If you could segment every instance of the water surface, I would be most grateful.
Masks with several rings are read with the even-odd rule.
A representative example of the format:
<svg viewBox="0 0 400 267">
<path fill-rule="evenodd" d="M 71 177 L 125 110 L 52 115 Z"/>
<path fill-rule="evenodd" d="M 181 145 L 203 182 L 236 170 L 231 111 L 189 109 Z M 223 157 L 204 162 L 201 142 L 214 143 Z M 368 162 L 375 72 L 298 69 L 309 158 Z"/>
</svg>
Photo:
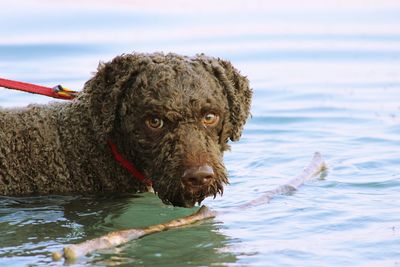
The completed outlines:
<svg viewBox="0 0 400 267">
<path fill-rule="evenodd" d="M 191 4 L 179 1 L 158 2 L 100 1 L 27 1 L 3 2 L 0 15 L 0 76 L 50 86 L 60 83 L 67 87 L 80 89 L 96 68 L 99 61 L 107 61 L 120 53 L 162 51 L 191 55 L 203 53 L 229 59 L 250 79 L 254 92 L 252 114 L 240 142 L 232 144 L 232 151 L 226 154 L 225 161 L 230 174 L 230 183 L 222 198 L 206 199 L 205 204 L 216 210 L 223 210 L 243 203 L 297 175 L 308 162 L 314 151 L 320 151 L 328 161 L 329 169 L 326 179 L 309 181 L 294 194 L 278 197 L 267 205 L 224 215 L 197 225 L 155 234 L 113 249 L 98 252 L 78 261 L 75 265 L 185 266 L 400 266 L 400 151 L 400 15 L 400 3 L 396 1 L 297 1 L 203 1 Z M 61 266 L 61 262 L 51 264 L 50 253 L 65 246 L 120 229 L 146 226 L 189 214 L 195 210 L 165 206 L 152 194 L 115 196 L 56 196 L 25 198 L 0 197 L 0 266 L 48 265 Z M 49 102 L 47 98 L 0 89 L 0 106 L 6 107 Z"/>
</svg>

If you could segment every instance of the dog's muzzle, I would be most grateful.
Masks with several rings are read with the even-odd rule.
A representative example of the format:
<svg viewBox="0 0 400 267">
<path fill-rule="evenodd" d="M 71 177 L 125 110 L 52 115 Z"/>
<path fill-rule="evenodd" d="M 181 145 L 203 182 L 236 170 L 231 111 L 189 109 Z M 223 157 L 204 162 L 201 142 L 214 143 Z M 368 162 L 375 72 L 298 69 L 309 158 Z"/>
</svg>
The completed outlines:
<svg viewBox="0 0 400 267">
<path fill-rule="evenodd" d="M 214 171 L 212 167 L 207 164 L 202 165 L 194 167 L 191 167 L 185 170 L 183 174 L 181 179 L 184 186 L 187 187 L 194 189 L 199 189 L 203 187 L 207 187 L 211 182 L 214 177 Z"/>
</svg>

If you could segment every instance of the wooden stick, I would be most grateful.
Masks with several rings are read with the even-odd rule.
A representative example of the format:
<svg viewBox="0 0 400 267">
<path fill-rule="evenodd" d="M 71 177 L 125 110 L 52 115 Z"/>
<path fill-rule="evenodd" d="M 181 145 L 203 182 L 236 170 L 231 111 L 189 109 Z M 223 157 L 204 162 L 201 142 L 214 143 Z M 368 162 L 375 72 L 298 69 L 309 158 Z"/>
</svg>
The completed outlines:
<svg viewBox="0 0 400 267">
<path fill-rule="evenodd" d="M 135 239 L 138 239 L 149 234 L 156 233 L 192 224 L 199 221 L 215 217 L 217 212 L 211 210 L 205 206 L 202 206 L 196 213 L 179 219 L 172 220 L 168 222 L 151 226 L 144 228 L 138 228 L 112 232 L 104 236 L 73 245 L 65 247 L 62 252 L 54 252 L 52 255 L 53 260 L 61 260 L 63 256 L 68 262 L 72 262 L 80 257 L 91 253 L 96 250 L 105 249 L 120 245 Z M 280 186 L 275 189 L 267 191 L 259 197 L 249 202 L 237 207 L 237 209 L 251 208 L 252 207 L 267 203 L 275 196 L 289 193 L 295 190 L 307 180 L 310 179 L 322 171 L 326 168 L 325 164 L 320 153 L 316 152 L 310 164 L 304 169 L 302 173 L 285 184 Z"/>
<path fill-rule="evenodd" d="M 278 195 L 287 194 L 296 190 L 306 181 L 309 180 L 326 169 L 327 168 L 322 156 L 319 152 L 315 152 L 311 161 L 308 166 L 304 168 L 303 172 L 291 180 L 290 179 L 287 183 L 277 187 L 277 188 L 265 192 L 259 197 L 247 203 L 238 206 L 239 209 L 244 209 L 269 203 L 272 198 Z"/>
<path fill-rule="evenodd" d="M 60 260 L 63 256 L 68 261 L 73 261 L 80 257 L 88 254 L 96 250 L 105 249 L 120 245 L 128 242 L 132 240 L 137 239 L 150 234 L 160 232 L 171 229 L 191 224 L 206 219 L 215 217 L 216 213 L 203 205 L 197 212 L 191 215 L 164 223 L 151 226 L 144 228 L 138 228 L 112 232 L 106 235 L 77 244 L 68 246 L 63 249 L 63 252 L 54 252 L 52 255 L 53 260 Z"/>
</svg>

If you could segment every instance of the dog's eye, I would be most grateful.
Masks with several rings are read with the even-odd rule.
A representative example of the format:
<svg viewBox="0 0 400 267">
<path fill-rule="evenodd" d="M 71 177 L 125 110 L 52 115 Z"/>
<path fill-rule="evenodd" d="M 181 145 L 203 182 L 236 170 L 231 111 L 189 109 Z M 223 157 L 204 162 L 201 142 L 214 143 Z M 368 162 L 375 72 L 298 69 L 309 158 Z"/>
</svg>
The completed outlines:
<svg viewBox="0 0 400 267">
<path fill-rule="evenodd" d="M 151 118 L 146 120 L 146 124 L 149 128 L 154 129 L 159 129 L 163 127 L 164 123 L 162 119 L 155 117 Z"/>
<path fill-rule="evenodd" d="M 202 120 L 202 123 L 206 126 L 213 126 L 217 124 L 219 120 L 219 116 L 215 114 L 211 113 L 209 113 L 205 115 L 204 116 Z"/>
</svg>

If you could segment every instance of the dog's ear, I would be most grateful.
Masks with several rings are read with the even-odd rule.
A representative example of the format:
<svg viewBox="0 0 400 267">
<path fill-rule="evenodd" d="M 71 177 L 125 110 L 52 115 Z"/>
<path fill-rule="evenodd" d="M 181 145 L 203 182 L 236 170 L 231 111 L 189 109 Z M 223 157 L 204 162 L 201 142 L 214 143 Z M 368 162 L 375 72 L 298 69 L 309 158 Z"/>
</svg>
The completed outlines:
<svg viewBox="0 0 400 267">
<path fill-rule="evenodd" d="M 108 63 L 100 63 L 95 76 L 86 83 L 84 89 L 84 93 L 82 97 L 87 104 L 89 113 L 93 123 L 93 128 L 101 141 L 105 141 L 109 138 L 115 123 L 117 111 L 124 95 L 129 87 L 135 82 L 136 77 L 146 60 L 146 56 L 141 54 L 130 54 L 118 56 Z"/>
<path fill-rule="evenodd" d="M 202 55 L 197 55 L 196 60 L 200 61 L 205 69 L 217 78 L 217 79 L 223 88 L 228 101 L 230 113 L 230 122 L 231 126 L 230 137 L 231 141 L 237 141 L 240 137 L 245 123 L 250 114 L 250 109 L 252 94 L 252 89 L 250 88 L 248 79 L 244 76 L 236 69 L 233 66 L 229 61 L 209 57 Z"/>
</svg>

